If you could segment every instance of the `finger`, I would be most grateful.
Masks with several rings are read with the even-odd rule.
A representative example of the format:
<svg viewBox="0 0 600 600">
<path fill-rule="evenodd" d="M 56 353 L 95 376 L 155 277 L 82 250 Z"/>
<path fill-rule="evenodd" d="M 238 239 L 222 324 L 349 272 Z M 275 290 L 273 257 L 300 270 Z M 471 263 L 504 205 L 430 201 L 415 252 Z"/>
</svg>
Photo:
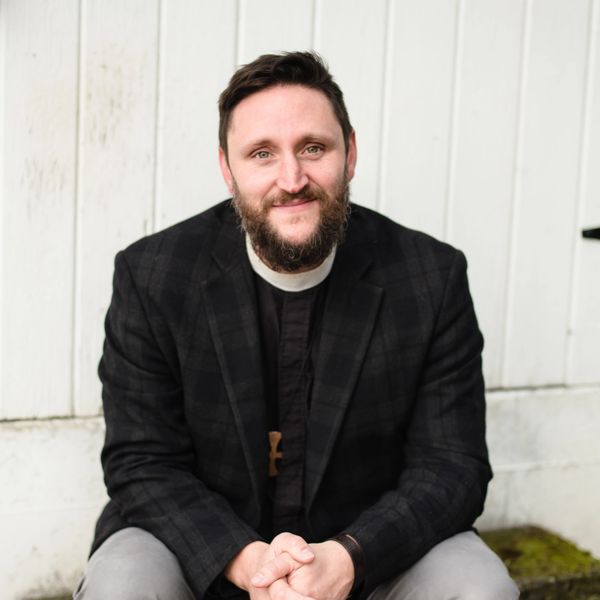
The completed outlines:
<svg viewBox="0 0 600 600">
<path fill-rule="evenodd" d="M 272 584 L 268 589 L 270 600 L 314 600 L 312 597 L 303 595 L 296 591 L 283 579 L 279 579 Z"/>
<path fill-rule="evenodd" d="M 283 552 L 265 564 L 255 573 L 251 579 L 251 584 L 257 587 L 267 587 L 277 580 L 285 577 L 292 572 L 298 565 L 287 552 Z"/>
<path fill-rule="evenodd" d="M 314 552 L 303 538 L 297 535 L 287 532 L 283 532 L 274 538 L 270 545 L 276 555 L 285 552 L 290 554 L 292 558 L 302 563 L 310 563 L 314 558 Z"/>
<path fill-rule="evenodd" d="M 250 600 L 271 600 L 271 598 L 268 589 L 254 587 L 250 586 L 248 593 Z"/>
</svg>

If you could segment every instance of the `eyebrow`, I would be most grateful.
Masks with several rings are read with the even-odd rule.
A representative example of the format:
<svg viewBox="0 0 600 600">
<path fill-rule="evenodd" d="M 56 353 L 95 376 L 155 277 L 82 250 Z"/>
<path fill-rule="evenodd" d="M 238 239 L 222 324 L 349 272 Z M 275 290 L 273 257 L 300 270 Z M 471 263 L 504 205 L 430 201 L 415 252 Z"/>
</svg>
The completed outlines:
<svg viewBox="0 0 600 600">
<path fill-rule="evenodd" d="M 249 151 L 255 148 L 257 148 L 263 146 L 270 146 L 272 145 L 272 141 L 268 138 L 263 138 L 255 141 L 253 141 L 243 145 L 242 148 L 245 151 Z"/>
</svg>

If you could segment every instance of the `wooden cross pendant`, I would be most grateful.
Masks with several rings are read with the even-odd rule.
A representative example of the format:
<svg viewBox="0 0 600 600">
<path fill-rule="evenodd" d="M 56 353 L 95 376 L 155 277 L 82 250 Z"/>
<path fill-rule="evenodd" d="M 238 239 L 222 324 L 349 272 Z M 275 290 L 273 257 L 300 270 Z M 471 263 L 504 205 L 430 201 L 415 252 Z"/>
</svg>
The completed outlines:
<svg viewBox="0 0 600 600">
<path fill-rule="evenodd" d="M 274 477 L 278 475 L 278 470 L 276 466 L 276 459 L 283 459 L 283 453 L 277 450 L 282 438 L 282 433 L 278 431 L 268 431 L 270 447 L 269 456 L 269 476 Z"/>
</svg>

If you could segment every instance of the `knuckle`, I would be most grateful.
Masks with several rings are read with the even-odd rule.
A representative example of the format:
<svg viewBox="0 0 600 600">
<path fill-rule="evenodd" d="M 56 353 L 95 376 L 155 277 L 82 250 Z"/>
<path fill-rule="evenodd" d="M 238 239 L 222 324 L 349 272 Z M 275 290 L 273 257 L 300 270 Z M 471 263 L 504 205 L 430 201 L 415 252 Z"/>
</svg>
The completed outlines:
<svg viewBox="0 0 600 600">
<path fill-rule="evenodd" d="M 286 538 L 293 535 L 287 532 L 282 532 L 273 538 L 273 543 L 285 541 Z"/>
<path fill-rule="evenodd" d="M 277 555 L 286 551 L 293 551 L 301 549 L 307 545 L 303 538 L 294 534 L 288 532 L 284 532 L 277 535 L 270 544 Z"/>
<path fill-rule="evenodd" d="M 271 562 L 263 565 L 262 566 L 258 572 L 258 573 L 262 575 L 266 578 L 271 578 L 274 573 L 275 573 L 275 568 L 274 566 Z"/>
<path fill-rule="evenodd" d="M 292 551 L 299 551 L 307 546 L 307 542 L 301 537 L 297 535 L 293 534 L 288 534 L 285 540 L 286 548 Z"/>
<path fill-rule="evenodd" d="M 267 570 L 269 575 L 274 578 L 278 578 L 287 573 L 290 563 L 287 557 L 286 553 L 279 555 L 271 561 L 264 566 L 263 569 Z"/>
<path fill-rule="evenodd" d="M 293 571 L 297 563 L 291 555 L 286 552 L 280 555 L 282 564 L 282 567 L 286 574 L 288 574 Z"/>
<path fill-rule="evenodd" d="M 270 569 L 270 571 L 275 577 L 279 577 L 280 576 L 282 571 L 285 566 L 285 563 L 278 557 L 272 561 L 269 565 Z"/>
</svg>

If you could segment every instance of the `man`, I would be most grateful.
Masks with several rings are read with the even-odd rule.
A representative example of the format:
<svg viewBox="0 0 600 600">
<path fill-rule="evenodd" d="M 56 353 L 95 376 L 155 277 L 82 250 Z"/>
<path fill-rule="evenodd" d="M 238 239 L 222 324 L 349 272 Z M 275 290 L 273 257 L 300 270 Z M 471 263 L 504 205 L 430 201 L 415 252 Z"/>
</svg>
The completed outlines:
<svg viewBox="0 0 600 600">
<path fill-rule="evenodd" d="M 342 599 L 351 595 L 378 598 L 515 598 L 519 595 L 502 564 L 470 529 L 482 509 L 490 473 L 484 437 L 484 396 L 480 357 L 482 342 L 468 289 L 464 256 L 449 246 L 404 228 L 371 211 L 349 204 L 348 187 L 356 166 L 356 142 L 340 90 L 319 58 L 310 52 L 263 56 L 236 72 L 220 98 L 220 167 L 233 199 L 176 226 L 137 242 L 117 256 L 113 297 L 106 321 L 106 342 L 100 367 L 107 432 L 102 458 L 110 500 L 98 523 L 93 553 L 76 598 L 226 598 L 247 595 L 256 600 Z"/>
</svg>

